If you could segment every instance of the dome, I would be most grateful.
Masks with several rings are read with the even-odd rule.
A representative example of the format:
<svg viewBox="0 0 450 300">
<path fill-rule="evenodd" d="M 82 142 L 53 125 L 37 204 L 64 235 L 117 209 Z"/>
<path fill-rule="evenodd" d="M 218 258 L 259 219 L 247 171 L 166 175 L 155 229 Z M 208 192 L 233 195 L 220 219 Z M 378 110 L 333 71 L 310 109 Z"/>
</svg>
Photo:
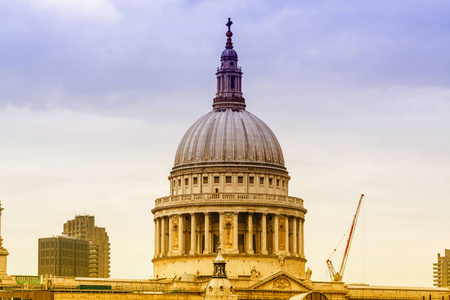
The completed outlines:
<svg viewBox="0 0 450 300">
<path fill-rule="evenodd" d="M 244 110 L 228 109 L 221 109 L 212 111 L 202 117 L 191 126 L 185 134 L 178 147 L 176 155 L 173 169 L 203 165 L 234 164 L 261 166 L 286 170 L 284 166 L 284 160 L 281 148 L 276 137 L 269 127 L 262 121 L 252 114 Z"/>
<path fill-rule="evenodd" d="M 237 59 L 238 57 L 237 52 L 233 49 L 226 48 L 222 53 L 221 56 L 222 59 L 227 58 L 235 58 Z"/>
</svg>

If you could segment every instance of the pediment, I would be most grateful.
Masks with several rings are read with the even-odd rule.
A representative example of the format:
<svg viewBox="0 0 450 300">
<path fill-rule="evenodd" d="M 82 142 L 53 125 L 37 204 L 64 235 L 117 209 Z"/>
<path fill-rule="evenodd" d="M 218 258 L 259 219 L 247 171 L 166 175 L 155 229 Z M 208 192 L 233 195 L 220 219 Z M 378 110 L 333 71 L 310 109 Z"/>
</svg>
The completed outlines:
<svg viewBox="0 0 450 300">
<path fill-rule="evenodd" d="M 283 271 L 279 271 L 279 272 L 269 275 L 263 278 L 258 282 L 250 286 L 249 289 L 258 290 L 277 290 L 281 291 L 285 290 L 287 291 L 291 290 L 294 291 L 305 292 L 314 291 L 313 287 L 301 280 Z"/>
</svg>

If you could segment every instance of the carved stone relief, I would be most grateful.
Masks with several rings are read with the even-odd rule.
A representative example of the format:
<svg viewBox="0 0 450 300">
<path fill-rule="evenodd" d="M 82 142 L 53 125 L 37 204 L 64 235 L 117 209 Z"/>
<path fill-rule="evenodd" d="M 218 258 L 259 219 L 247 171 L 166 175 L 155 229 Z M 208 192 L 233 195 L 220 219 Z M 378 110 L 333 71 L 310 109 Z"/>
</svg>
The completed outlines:
<svg viewBox="0 0 450 300">
<path fill-rule="evenodd" d="M 278 278 L 274 283 L 274 288 L 283 289 L 291 289 L 291 283 L 285 278 Z"/>
<path fill-rule="evenodd" d="M 227 249 L 233 249 L 234 239 L 234 227 L 233 223 L 234 219 L 234 214 L 232 213 L 225 213 L 224 218 L 224 248 Z"/>
</svg>

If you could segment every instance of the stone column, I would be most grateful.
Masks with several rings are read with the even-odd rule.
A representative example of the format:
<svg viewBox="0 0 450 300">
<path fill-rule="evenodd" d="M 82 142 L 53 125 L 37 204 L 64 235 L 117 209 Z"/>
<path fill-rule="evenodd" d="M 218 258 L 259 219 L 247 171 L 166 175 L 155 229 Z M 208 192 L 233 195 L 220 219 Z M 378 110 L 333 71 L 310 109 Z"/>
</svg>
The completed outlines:
<svg viewBox="0 0 450 300">
<path fill-rule="evenodd" d="M 247 234 L 247 253 L 250 254 L 254 254 L 253 245 L 253 215 L 252 213 L 248 213 L 247 224 L 248 233 Z"/>
<path fill-rule="evenodd" d="M 205 239 L 204 254 L 210 254 L 210 247 L 211 243 L 210 238 L 210 216 L 208 212 L 205 212 L 204 215 L 204 222 L 205 230 L 204 228 L 205 234 Z"/>
<path fill-rule="evenodd" d="M 219 212 L 219 241 L 222 245 L 223 243 L 223 233 L 224 229 L 223 231 L 224 223 L 224 214 L 223 212 Z"/>
<path fill-rule="evenodd" d="M 179 253 L 180 254 L 184 254 L 185 248 L 184 228 L 184 217 L 181 213 L 179 216 Z"/>
<path fill-rule="evenodd" d="M 191 213 L 190 215 L 191 219 L 191 235 L 190 246 L 190 250 L 189 254 L 193 255 L 194 254 L 196 253 L 196 222 L 195 213 Z"/>
<path fill-rule="evenodd" d="M 173 227 L 172 217 L 170 214 L 168 217 L 169 222 L 168 227 L 168 245 L 167 254 L 168 256 L 172 254 L 172 246 L 173 248 L 172 241 L 172 225 Z"/>
<path fill-rule="evenodd" d="M 155 250 L 154 257 L 156 258 L 160 256 L 160 250 L 161 246 L 160 241 L 160 233 L 161 235 L 160 228 L 160 222 L 161 218 L 154 218 L 155 230 Z"/>
<path fill-rule="evenodd" d="M 160 223 L 161 233 L 161 239 L 160 252 L 159 256 L 162 257 L 164 257 L 166 254 L 166 231 L 165 218 L 164 216 L 160 218 L 161 224 Z"/>
<path fill-rule="evenodd" d="M 289 216 L 286 215 L 285 218 L 285 251 L 287 256 L 291 255 L 290 254 L 289 249 L 290 242 L 289 244 Z"/>
<path fill-rule="evenodd" d="M 279 254 L 279 216 L 280 215 L 276 214 L 274 216 L 274 229 L 273 242 L 274 254 Z"/>
<path fill-rule="evenodd" d="M 238 241 L 238 234 L 239 230 L 238 226 L 239 226 L 238 220 L 239 214 L 240 213 L 236 212 L 233 215 L 234 219 L 233 220 L 234 225 L 233 223 L 234 230 L 233 233 L 234 234 L 233 245 L 233 252 L 237 254 L 238 252 L 239 254 Z"/>
<path fill-rule="evenodd" d="M 300 248 L 301 256 L 302 258 L 306 257 L 304 255 L 304 219 L 300 219 L 301 229 L 301 236 L 300 238 L 301 246 Z"/>
<path fill-rule="evenodd" d="M 261 235 L 261 254 L 265 254 L 266 255 L 268 254 L 267 247 L 267 225 L 266 227 L 267 219 L 267 215 L 266 213 L 262 213 L 261 222 L 261 230 L 262 228 Z"/>
<path fill-rule="evenodd" d="M 295 217 L 293 219 L 293 228 L 292 226 L 293 232 L 293 243 L 292 247 L 293 252 L 292 255 L 297 257 L 298 255 L 298 249 L 297 251 L 298 241 L 297 231 L 298 225 L 298 219 L 299 218 Z"/>
</svg>

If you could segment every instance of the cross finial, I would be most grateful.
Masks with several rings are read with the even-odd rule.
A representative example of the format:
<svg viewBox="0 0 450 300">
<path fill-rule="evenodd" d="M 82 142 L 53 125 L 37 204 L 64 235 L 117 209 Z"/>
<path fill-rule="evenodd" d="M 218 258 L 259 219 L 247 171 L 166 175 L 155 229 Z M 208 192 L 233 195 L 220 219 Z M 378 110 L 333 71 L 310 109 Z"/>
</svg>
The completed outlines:
<svg viewBox="0 0 450 300">
<path fill-rule="evenodd" d="M 228 31 L 231 31 L 230 28 L 233 23 L 231 20 L 231 18 L 228 18 L 228 23 L 227 21 L 226 26 L 228 26 Z"/>
</svg>

